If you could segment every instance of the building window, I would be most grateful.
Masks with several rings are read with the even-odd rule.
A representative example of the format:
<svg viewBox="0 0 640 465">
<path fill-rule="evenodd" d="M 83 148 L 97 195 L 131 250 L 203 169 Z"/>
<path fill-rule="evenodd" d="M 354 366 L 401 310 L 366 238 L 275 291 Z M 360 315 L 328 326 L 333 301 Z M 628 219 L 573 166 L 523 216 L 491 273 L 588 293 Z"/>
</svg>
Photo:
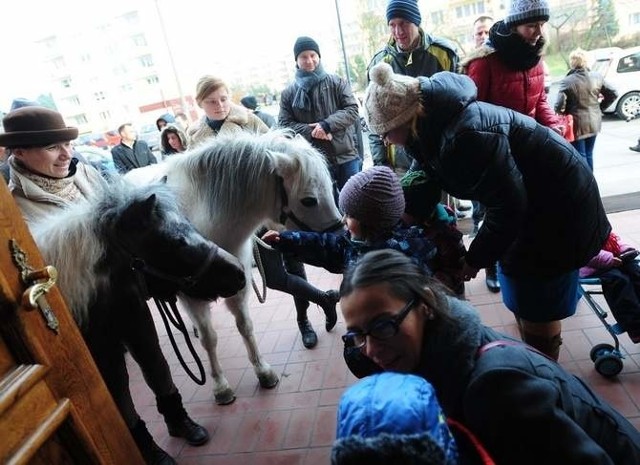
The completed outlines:
<svg viewBox="0 0 640 465">
<path fill-rule="evenodd" d="M 123 84 L 125 85 L 120 86 L 120 90 L 123 92 L 131 92 L 133 89 L 133 85 L 129 83 Z"/>
<path fill-rule="evenodd" d="M 146 38 L 144 34 L 138 34 L 131 37 L 131 38 L 135 46 L 146 46 L 147 44 Z"/>
<path fill-rule="evenodd" d="M 485 5 L 483 0 L 479 2 L 471 3 L 456 7 L 455 12 L 457 18 L 462 18 L 472 16 L 477 16 L 481 15 L 485 13 Z"/>
<path fill-rule="evenodd" d="M 125 21 L 126 22 L 132 25 L 138 24 L 139 20 L 139 16 L 137 11 L 133 11 L 125 14 L 122 17 Z"/>
<path fill-rule="evenodd" d="M 67 105 L 74 106 L 78 106 L 80 105 L 80 101 L 78 96 L 72 96 L 64 99 L 64 101 Z"/>
<path fill-rule="evenodd" d="M 70 88 L 72 83 L 72 81 L 70 77 L 69 77 L 62 79 L 60 82 L 61 87 L 64 88 Z"/>
<path fill-rule="evenodd" d="M 157 75 L 152 75 L 154 76 L 148 76 L 146 79 L 147 84 L 152 85 L 157 84 L 159 83 L 159 79 Z"/>
<path fill-rule="evenodd" d="M 127 74 L 128 70 L 126 66 L 123 64 L 117 64 L 113 69 L 113 74 L 116 76 Z"/>
<path fill-rule="evenodd" d="M 57 70 L 65 69 L 66 65 L 64 58 L 60 56 L 61 57 L 57 57 L 52 60 L 53 67 Z"/>
<path fill-rule="evenodd" d="M 99 91 L 94 93 L 94 97 L 96 101 L 102 101 L 106 99 L 105 95 L 103 91 Z"/>
<path fill-rule="evenodd" d="M 142 67 L 152 67 L 153 65 L 153 60 L 152 55 L 146 55 L 139 57 L 138 60 Z"/>
<path fill-rule="evenodd" d="M 87 52 L 80 54 L 80 61 L 83 63 L 87 63 L 91 61 L 91 55 Z"/>
<path fill-rule="evenodd" d="M 88 123 L 88 120 L 85 114 L 78 114 L 80 115 L 76 115 L 71 118 L 75 123 L 75 124 L 79 125 Z"/>
<path fill-rule="evenodd" d="M 111 117 L 110 113 L 107 109 L 107 111 L 103 111 L 99 113 L 100 118 L 104 121 L 108 121 Z"/>
<path fill-rule="evenodd" d="M 630 14 L 629 19 L 629 23 L 631 26 L 638 25 L 640 24 L 640 12 L 636 13 Z"/>
<path fill-rule="evenodd" d="M 444 14 L 442 10 L 438 11 L 436 11 L 431 13 L 431 23 L 434 25 L 440 25 L 444 23 Z"/>
</svg>

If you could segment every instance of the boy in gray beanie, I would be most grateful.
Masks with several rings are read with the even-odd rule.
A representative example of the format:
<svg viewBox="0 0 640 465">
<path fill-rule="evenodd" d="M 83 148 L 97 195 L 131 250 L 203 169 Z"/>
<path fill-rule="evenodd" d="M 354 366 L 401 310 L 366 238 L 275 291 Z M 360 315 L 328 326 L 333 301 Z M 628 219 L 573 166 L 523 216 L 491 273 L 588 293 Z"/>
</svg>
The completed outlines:
<svg viewBox="0 0 640 465">
<path fill-rule="evenodd" d="M 416 226 L 408 227 L 400 221 L 405 207 L 404 195 L 397 176 L 390 168 L 383 166 L 374 166 L 351 177 L 340 192 L 339 205 L 344 214 L 348 232 L 340 234 L 293 231 L 269 231 L 263 236 L 263 240 L 282 252 L 292 254 L 299 260 L 312 265 L 324 268 L 333 273 L 343 273 L 345 269 L 353 265 L 365 252 L 386 248 L 398 250 L 411 257 L 414 262 L 429 275 L 431 275 L 430 261 L 435 257 L 436 249 L 431 241 L 426 237 L 423 229 Z"/>
</svg>

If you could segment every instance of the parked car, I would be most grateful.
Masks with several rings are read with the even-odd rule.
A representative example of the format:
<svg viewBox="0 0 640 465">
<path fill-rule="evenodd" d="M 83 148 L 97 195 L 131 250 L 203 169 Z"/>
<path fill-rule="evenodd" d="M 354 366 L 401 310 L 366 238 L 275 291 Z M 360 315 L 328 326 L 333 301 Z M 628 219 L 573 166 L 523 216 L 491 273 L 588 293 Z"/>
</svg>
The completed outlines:
<svg viewBox="0 0 640 465">
<path fill-rule="evenodd" d="M 142 140 L 147 143 L 147 144 L 152 151 L 160 150 L 160 132 L 154 122 L 150 124 L 141 125 L 138 131 L 138 140 Z"/>
<path fill-rule="evenodd" d="M 591 69 L 602 74 L 607 82 L 618 92 L 618 97 L 608 108 L 604 109 L 604 113 L 615 113 L 619 118 L 627 120 L 634 118 L 640 111 L 640 46 L 624 49 L 616 47 L 596 49 L 589 52 L 591 59 Z"/>
<path fill-rule="evenodd" d="M 120 144 L 121 140 L 120 136 L 117 130 L 110 130 L 112 131 L 108 131 L 104 134 L 109 146 L 109 147 L 113 147 L 119 144 Z"/>
<path fill-rule="evenodd" d="M 99 171 L 101 174 L 105 175 L 109 173 L 115 173 L 116 170 L 110 151 L 96 147 L 87 145 L 75 145 L 74 150 L 82 155 L 86 161 Z"/>
<path fill-rule="evenodd" d="M 87 133 L 79 135 L 76 141 L 76 145 L 80 145 L 97 147 L 106 150 L 110 148 L 109 143 L 104 133 L 92 132 L 94 133 Z"/>
</svg>

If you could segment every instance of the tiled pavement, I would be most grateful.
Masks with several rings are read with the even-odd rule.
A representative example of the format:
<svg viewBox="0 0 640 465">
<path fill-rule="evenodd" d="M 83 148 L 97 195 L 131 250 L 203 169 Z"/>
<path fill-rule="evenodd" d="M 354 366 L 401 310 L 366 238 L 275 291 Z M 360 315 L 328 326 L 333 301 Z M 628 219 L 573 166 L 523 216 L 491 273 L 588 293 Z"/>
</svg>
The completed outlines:
<svg viewBox="0 0 640 465">
<path fill-rule="evenodd" d="M 312 350 L 303 349 L 295 320 L 295 310 L 290 296 L 269 289 L 266 304 L 259 304 L 255 296 L 251 297 L 251 313 L 259 346 L 264 357 L 280 375 L 280 383 L 272 390 L 261 389 L 246 356 L 246 352 L 231 315 L 220 302 L 212 305 L 212 318 L 219 335 L 219 351 L 221 363 L 228 379 L 237 394 L 236 402 L 226 407 L 214 404 L 210 379 L 204 386 L 198 386 L 185 375 L 170 345 L 160 319 L 156 318 L 164 350 L 188 410 L 192 417 L 209 429 L 212 437 L 210 443 L 197 448 L 186 445 L 183 440 L 170 437 L 162 420 L 156 410 L 154 397 L 144 382 L 137 366 L 129 361 L 132 389 L 138 409 L 159 444 L 175 457 L 180 465 L 256 465 L 277 464 L 282 465 L 327 464 L 335 429 L 335 409 L 341 393 L 356 380 L 343 363 L 340 335 L 345 331 L 341 316 L 335 329 L 330 334 L 324 331 L 324 315 L 318 307 L 312 306 L 309 311 L 310 318 L 318 333 L 320 343 Z M 613 342 L 600 322 L 582 300 L 577 314 L 565 321 L 560 362 L 567 369 L 579 375 L 640 429 L 640 346 L 633 345 L 625 334 L 619 338 L 625 353 L 624 370 L 614 379 L 605 379 L 595 371 L 589 353 L 592 346 L 602 342 Z M 503 307 L 499 295 L 491 294 L 485 289 L 483 275 L 467 285 L 467 297 L 477 308 L 486 324 L 511 334 L 516 334 L 513 316 Z M 615 231 L 629 243 L 640 249 L 640 210 L 609 215 Z M 321 289 L 338 288 L 341 276 L 308 266 L 309 280 Z M 201 356 L 204 352 L 196 341 L 196 347 Z"/>
</svg>

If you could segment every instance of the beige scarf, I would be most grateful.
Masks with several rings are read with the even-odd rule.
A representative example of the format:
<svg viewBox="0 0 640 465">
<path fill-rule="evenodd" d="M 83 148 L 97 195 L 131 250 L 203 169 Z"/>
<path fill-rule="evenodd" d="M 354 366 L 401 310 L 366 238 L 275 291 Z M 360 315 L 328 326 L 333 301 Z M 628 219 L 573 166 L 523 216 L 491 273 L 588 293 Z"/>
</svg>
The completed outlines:
<svg viewBox="0 0 640 465">
<path fill-rule="evenodd" d="M 16 171 L 31 181 L 47 193 L 65 200 L 70 203 L 74 203 L 81 199 L 86 199 L 84 195 L 78 188 L 74 181 L 75 176 L 71 174 L 64 178 L 52 178 L 37 174 L 31 171 L 13 155 L 9 160 L 11 169 Z M 75 175 L 75 167 L 71 170 Z"/>
</svg>

